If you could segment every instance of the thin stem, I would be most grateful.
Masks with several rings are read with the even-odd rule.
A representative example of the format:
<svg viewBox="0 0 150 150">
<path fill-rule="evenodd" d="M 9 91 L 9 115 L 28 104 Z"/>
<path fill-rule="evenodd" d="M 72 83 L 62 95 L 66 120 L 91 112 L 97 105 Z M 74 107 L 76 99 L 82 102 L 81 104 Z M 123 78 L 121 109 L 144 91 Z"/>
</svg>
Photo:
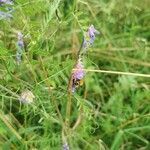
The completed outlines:
<svg viewBox="0 0 150 150">
<path fill-rule="evenodd" d="M 72 82 L 73 78 L 72 74 L 69 81 L 68 90 L 68 98 L 66 110 L 66 120 L 65 121 L 66 125 L 70 126 L 69 125 L 70 116 L 71 112 L 71 108 L 72 96 Z"/>
<path fill-rule="evenodd" d="M 79 114 L 77 119 L 73 127 L 71 128 L 74 130 L 79 126 L 82 120 L 83 116 L 83 105 L 82 105 L 79 111 Z M 84 95 L 84 99 L 86 99 L 87 95 L 87 91 L 85 89 Z"/>
<path fill-rule="evenodd" d="M 0 118 L 9 129 L 12 133 L 13 134 L 15 135 L 20 142 L 24 144 L 24 140 L 19 134 L 11 125 L 7 120 L 5 117 L 6 116 L 2 116 L 4 115 L 0 112 Z"/>
<path fill-rule="evenodd" d="M 143 74 L 137 73 L 125 72 L 117 71 L 103 70 L 89 69 L 82 69 L 87 72 L 92 72 L 103 73 L 112 74 L 125 75 L 134 76 L 141 77 L 145 77 L 150 78 L 150 74 Z M 78 69 L 74 69 L 72 70 L 76 70 Z"/>
</svg>

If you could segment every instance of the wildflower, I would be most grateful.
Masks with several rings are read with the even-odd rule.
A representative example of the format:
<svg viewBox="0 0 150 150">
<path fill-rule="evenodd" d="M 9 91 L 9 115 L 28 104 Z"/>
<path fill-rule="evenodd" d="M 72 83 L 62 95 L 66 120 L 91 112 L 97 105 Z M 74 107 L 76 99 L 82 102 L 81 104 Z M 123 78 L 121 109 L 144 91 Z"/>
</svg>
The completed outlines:
<svg viewBox="0 0 150 150">
<path fill-rule="evenodd" d="M 22 92 L 19 98 L 19 101 L 26 104 L 29 104 L 33 102 L 33 100 L 35 97 L 31 91 L 27 90 L 26 90 Z"/>
<path fill-rule="evenodd" d="M 69 150 L 69 146 L 66 142 L 64 145 L 63 143 L 63 150 Z"/>
<path fill-rule="evenodd" d="M 0 0 L 0 4 L 4 4 L 13 5 L 13 1 L 11 0 Z"/>
<path fill-rule="evenodd" d="M 83 69 L 84 69 L 84 66 L 81 60 L 81 58 L 79 58 L 75 67 L 72 74 L 72 85 L 71 83 L 72 88 L 72 92 L 75 92 L 75 89 L 83 84 L 83 78 L 85 75 L 85 73 Z"/>
<path fill-rule="evenodd" d="M 93 25 L 91 25 L 88 30 L 88 32 L 90 39 L 90 44 L 93 44 L 94 40 L 95 40 L 95 36 L 96 34 L 100 34 L 100 32 L 95 29 Z"/>
<path fill-rule="evenodd" d="M 18 32 L 18 36 L 17 47 L 16 60 L 19 65 L 21 63 L 22 55 L 24 50 L 24 46 L 23 35 L 21 32 Z"/>
<path fill-rule="evenodd" d="M 82 48 L 83 46 L 83 50 L 88 48 L 89 46 L 90 48 L 90 44 L 91 46 L 94 42 L 96 33 L 97 34 L 100 34 L 100 32 L 95 29 L 93 25 L 91 25 L 88 29 L 87 33 L 84 35 L 83 43 Z"/>
<path fill-rule="evenodd" d="M 0 6 L 4 6 L 4 7 L 6 11 L 0 11 L 0 20 L 5 19 L 9 19 L 13 18 L 12 11 L 13 13 L 13 9 L 9 6 L 7 5 L 13 5 L 13 1 L 9 0 L 0 0 Z M 6 7 L 3 5 L 6 4 Z"/>
<path fill-rule="evenodd" d="M 83 42 L 80 51 L 79 49 L 78 57 L 79 57 L 75 67 L 74 67 L 70 82 L 69 83 L 69 90 L 71 89 L 72 92 L 75 92 L 76 88 L 82 85 L 83 83 L 83 78 L 85 75 L 84 66 L 81 60 L 81 57 L 82 59 L 84 55 L 82 54 L 85 54 L 86 50 L 92 45 L 95 39 L 96 34 L 99 34 L 99 32 L 95 29 L 93 25 L 91 25 L 88 29 L 88 30 L 84 36 Z"/>
<path fill-rule="evenodd" d="M 24 48 L 23 35 L 21 32 L 18 32 L 18 43 L 17 41 L 18 46 L 22 49 Z"/>
<path fill-rule="evenodd" d="M 9 19 L 13 17 L 11 14 L 6 12 L 0 11 L 0 19 Z"/>
</svg>

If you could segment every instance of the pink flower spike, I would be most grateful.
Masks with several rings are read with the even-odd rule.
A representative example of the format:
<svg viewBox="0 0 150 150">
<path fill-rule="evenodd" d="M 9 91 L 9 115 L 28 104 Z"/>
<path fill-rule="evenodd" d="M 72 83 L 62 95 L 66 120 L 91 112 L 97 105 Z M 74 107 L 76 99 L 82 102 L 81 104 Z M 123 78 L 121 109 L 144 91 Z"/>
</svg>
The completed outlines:
<svg viewBox="0 0 150 150">
<path fill-rule="evenodd" d="M 72 74 L 72 79 L 71 83 L 72 81 L 71 88 L 72 92 L 74 93 L 77 87 L 81 85 L 80 82 L 83 78 L 85 75 L 84 67 L 80 58 L 79 58 L 75 67 Z"/>
<path fill-rule="evenodd" d="M 76 65 L 74 69 L 76 70 L 73 71 L 73 75 L 74 79 L 82 79 L 84 77 L 85 73 L 83 69 L 84 69 L 84 67 L 80 59 L 79 59 L 77 64 Z"/>
</svg>

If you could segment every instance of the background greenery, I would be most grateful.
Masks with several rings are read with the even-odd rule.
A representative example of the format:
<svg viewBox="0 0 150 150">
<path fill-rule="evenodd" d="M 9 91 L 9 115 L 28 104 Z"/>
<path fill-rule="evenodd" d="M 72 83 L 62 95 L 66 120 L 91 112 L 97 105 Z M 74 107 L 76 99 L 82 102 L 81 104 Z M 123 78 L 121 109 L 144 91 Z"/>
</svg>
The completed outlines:
<svg viewBox="0 0 150 150">
<path fill-rule="evenodd" d="M 71 108 L 70 125 L 64 123 L 66 116 L 66 109 L 68 98 L 67 86 L 71 71 L 76 61 L 76 57 L 77 52 L 80 47 L 84 32 L 92 23 L 101 34 L 97 36 L 93 46 L 88 51 L 84 64 L 86 69 L 101 69 L 115 71 L 131 72 L 149 74 L 150 72 L 150 46 L 149 42 L 150 38 L 150 0 L 56 0 L 52 1 L 48 0 L 16 0 L 13 6 L 12 19 L 0 19 L 0 112 L 0 149 L 35 150 L 57 150 L 61 149 L 65 138 L 71 150 L 103 150 L 107 149 L 116 150 L 148 150 L 150 146 L 150 82 L 149 78 L 141 77 L 135 77 L 126 75 L 108 74 L 89 72 L 86 75 L 84 85 L 78 89 L 76 93 L 72 95 Z M 24 36 L 24 41 L 26 46 L 22 61 L 20 65 L 16 65 L 16 52 L 17 34 L 18 30 L 22 32 Z M 36 98 L 32 104 L 27 105 L 19 103 L 18 96 L 26 89 L 32 91 Z M 75 128 L 73 127 L 78 117 L 80 122 Z M 9 6 L 4 5 L 0 7 L 0 11 Z"/>
</svg>

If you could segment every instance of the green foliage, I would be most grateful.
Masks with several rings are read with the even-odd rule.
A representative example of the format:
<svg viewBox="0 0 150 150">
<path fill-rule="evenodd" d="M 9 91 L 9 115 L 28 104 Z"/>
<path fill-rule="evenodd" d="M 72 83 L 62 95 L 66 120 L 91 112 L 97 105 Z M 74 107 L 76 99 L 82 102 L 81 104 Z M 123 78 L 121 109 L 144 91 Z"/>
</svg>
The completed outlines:
<svg viewBox="0 0 150 150">
<path fill-rule="evenodd" d="M 12 14 L 14 18 L 6 19 L 0 18 L 0 148 L 4 150 L 8 149 L 31 150 L 57 150 L 62 149 L 63 143 L 66 139 L 71 150 L 105 150 L 109 149 L 114 150 L 131 150 L 135 149 L 148 150 L 150 145 L 150 85 L 149 78 L 141 77 L 132 77 L 128 75 L 108 74 L 92 72 L 87 72 L 84 81 L 84 85 L 78 89 L 76 93 L 71 95 L 71 113 L 68 125 L 66 111 L 68 102 L 70 97 L 67 90 L 68 84 L 72 69 L 76 61 L 78 51 L 82 41 L 84 32 L 92 23 L 98 31 L 102 34 L 96 37 L 94 45 L 89 49 L 84 62 L 85 68 L 92 69 L 101 69 L 113 71 L 134 72 L 136 73 L 149 74 L 150 41 L 149 23 L 150 13 L 148 0 L 91 0 L 32 0 L 28 1 L 24 0 L 15 0 L 14 5 L 11 6 L 13 10 Z M 17 34 L 20 30 L 24 36 L 25 48 L 20 66 L 16 64 L 17 38 Z M 27 89 L 32 91 L 35 97 L 34 103 L 28 105 L 19 102 L 19 97 L 22 91 Z M 0 5 L 0 11 L 4 11 L 10 5 Z"/>
</svg>

